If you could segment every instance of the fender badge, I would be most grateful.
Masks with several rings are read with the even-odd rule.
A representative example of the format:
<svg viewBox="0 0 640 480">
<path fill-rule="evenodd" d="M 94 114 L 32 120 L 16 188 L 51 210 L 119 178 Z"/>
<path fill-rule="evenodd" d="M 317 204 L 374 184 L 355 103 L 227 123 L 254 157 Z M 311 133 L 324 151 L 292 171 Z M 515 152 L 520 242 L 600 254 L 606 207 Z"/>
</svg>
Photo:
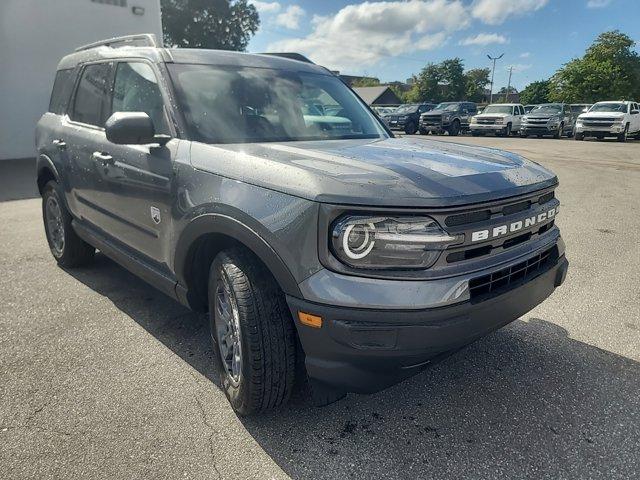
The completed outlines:
<svg viewBox="0 0 640 480">
<path fill-rule="evenodd" d="M 161 221 L 161 216 L 159 208 L 155 207 L 156 206 L 152 206 L 150 207 L 151 217 L 155 224 L 159 224 Z"/>
</svg>

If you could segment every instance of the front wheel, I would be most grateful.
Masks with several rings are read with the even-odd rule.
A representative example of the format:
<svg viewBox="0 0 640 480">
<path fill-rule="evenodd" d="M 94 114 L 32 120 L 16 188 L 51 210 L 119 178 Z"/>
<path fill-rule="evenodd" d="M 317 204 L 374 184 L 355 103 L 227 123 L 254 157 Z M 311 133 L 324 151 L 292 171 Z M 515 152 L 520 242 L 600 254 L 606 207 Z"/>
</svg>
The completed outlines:
<svg viewBox="0 0 640 480">
<path fill-rule="evenodd" d="M 558 127 L 558 129 L 554 132 L 553 137 L 555 139 L 559 139 L 561 138 L 563 133 L 564 125 L 561 123 Z"/>
<path fill-rule="evenodd" d="M 404 129 L 405 134 L 412 135 L 416 133 L 417 129 L 415 123 L 411 122 L 407 124 Z"/>
<path fill-rule="evenodd" d="M 51 251 L 58 264 L 68 268 L 79 267 L 90 263 L 94 257 L 95 248 L 80 238 L 72 227 L 72 217 L 65 205 L 62 190 L 57 182 L 52 180 L 47 183 L 43 189 L 42 196 L 42 209 L 46 238 Z"/>
<path fill-rule="evenodd" d="M 458 120 L 454 120 L 451 126 L 449 127 L 448 132 L 450 136 L 457 136 L 460 132 L 460 123 Z"/>
<path fill-rule="evenodd" d="M 629 128 L 629 124 L 628 123 L 625 127 L 624 131 L 622 133 L 618 134 L 617 139 L 618 142 L 624 142 L 626 141 Z"/>
<path fill-rule="evenodd" d="M 582 133 L 576 132 L 574 136 L 574 139 L 578 141 L 580 141 L 584 140 L 584 134 Z"/>
<path fill-rule="evenodd" d="M 234 410 L 240 415 L 246 415 L 271 409 L 287 401 L 294 385 L 296 352 L 294 325 L 283 294 L 270 274 L 257 258 L 244 249 L 232 248 L 218 254 L 210 267 L 208 292 L 210 325 L 215 361 L 223 390 Z"/>
</svg>

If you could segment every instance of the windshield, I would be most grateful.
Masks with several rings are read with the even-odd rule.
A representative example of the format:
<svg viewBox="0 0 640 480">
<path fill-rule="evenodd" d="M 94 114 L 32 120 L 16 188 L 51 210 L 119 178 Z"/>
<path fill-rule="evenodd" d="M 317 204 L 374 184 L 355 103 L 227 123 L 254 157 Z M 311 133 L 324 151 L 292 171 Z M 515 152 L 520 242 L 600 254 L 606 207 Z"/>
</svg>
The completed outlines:
<svg viewBox="0 0 640 480">
<path fill-rule="evenodd" d="M 590 112 L 614 112 L 625 113 L 627 112 L 627 108 L 626 104 L 622 103 L 615 103 L 598 103 L 593 105 L 589 111 Z"/>
<path fill-rule="evenodd" d="M 586 105 L 571 105 L 570 108 L 572 113 L 575 114 L 579 114 L 587 111 L 588 110 L 588 106 Z"/>
<path fill-rule="evenodd" d="M 499 105 L 488 105 L 483 112 L 484 113 L 494 113 L 507 114 L 511 114 L 512 112 L 513 107 L 511 106 Z"/>
<path fill-rule="evenodd" d="M 414 113 L 418 110 L 419 106 L 420 105 L 402 105 L 396 109 L 393 113 L 396 114 L 407 114 Z"/>
<path fill-rule="evenodd" d="M 545 105 L 542 105 L 534 107 L 531 111 L 532 114 L 542 113 L 543 114 L 554 114 L 558 113 L 562 111 L 562 106 L 559 104 L 549 104 Z"/>
<path fill-rule="evenodd" d="M 191 139 L 207 143 L 235 143 L 358 138 L 378 138 L 387 135 L 376 119 L 338 78 L 328 75 L 250 67 L 234 67 L 203 65 L 169 64 L 168 68 L 176 90 L 178 102 L 184 114 Z"/>
<path fill-rule="evenodd" d="M 454 103 L 450 103 L 446 102 L 448 103 L 441 103 L 437 105 L 434 109 L 434 110 L 438 110 L 457 111 L 458 109 L 458 105 L 460 104 Z"/>
</svg>

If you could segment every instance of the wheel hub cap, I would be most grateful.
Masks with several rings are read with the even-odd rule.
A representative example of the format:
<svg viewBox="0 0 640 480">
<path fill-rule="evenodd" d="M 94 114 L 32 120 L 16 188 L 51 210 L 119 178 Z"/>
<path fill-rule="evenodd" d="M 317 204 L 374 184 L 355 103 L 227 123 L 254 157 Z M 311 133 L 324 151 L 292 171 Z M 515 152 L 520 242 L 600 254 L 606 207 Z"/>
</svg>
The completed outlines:
<svg viewBox="0 0 640 480">
<path fill-rule="evenodd" d="M 45 211 L 46 220 L 50 243 L 54 254 L 59 257 L 63 254 L 65 242 L 64 239 L 64 225 L 61 208 L 56 198 L 54 197 L 49 197 L 46 202 Z"/>
<path fill-rule="evenodd" d="M 242 369 L 242 351 L 240 330 L 239 313 L 235 300 L 231 292 L 227 279 L 223 276 L 219 281 L 216 289 L 215 304 L 215 322 L 216 334 L 223 365 L 230 380 L 235 386 L 239 383 Z"/>
</svg>

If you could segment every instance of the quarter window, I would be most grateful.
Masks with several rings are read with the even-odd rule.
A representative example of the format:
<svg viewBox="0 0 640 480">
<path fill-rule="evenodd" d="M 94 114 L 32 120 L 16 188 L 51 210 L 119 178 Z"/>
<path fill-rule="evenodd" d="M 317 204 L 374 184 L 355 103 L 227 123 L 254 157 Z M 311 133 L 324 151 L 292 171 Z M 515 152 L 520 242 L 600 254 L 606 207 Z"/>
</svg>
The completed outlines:
<svg viewBox="0 0 640 480">
<path fill-rule="evenodd" d="M 48 111 L 52 113 L 59 114 L 65 113 L 67 102 L 71 93 L 73 74 L 73 69 L 66 69 L 57 71 L 52 92 Z"/>
<path fill-rule="evenodd" d="M 111 64 L 107 63 L 100 63 L 86 66 L 83 71 L 75 96 L 73 111 L 71 117 L 72 120 L 88 124 L 103 127 L 111 88 L 110 76 L 111 72 Z"/>
<path fill-rule="evenodd" d="M 112 107 L 112 112 L 146 112 L 152 120 L 156 131 L 161 134 L 168 133 L 167 123 L 164 111 L 164 105 L 157 79 L 151 66 L 143 62 L 118 63 L 115 79 Z"/>
</svg>

